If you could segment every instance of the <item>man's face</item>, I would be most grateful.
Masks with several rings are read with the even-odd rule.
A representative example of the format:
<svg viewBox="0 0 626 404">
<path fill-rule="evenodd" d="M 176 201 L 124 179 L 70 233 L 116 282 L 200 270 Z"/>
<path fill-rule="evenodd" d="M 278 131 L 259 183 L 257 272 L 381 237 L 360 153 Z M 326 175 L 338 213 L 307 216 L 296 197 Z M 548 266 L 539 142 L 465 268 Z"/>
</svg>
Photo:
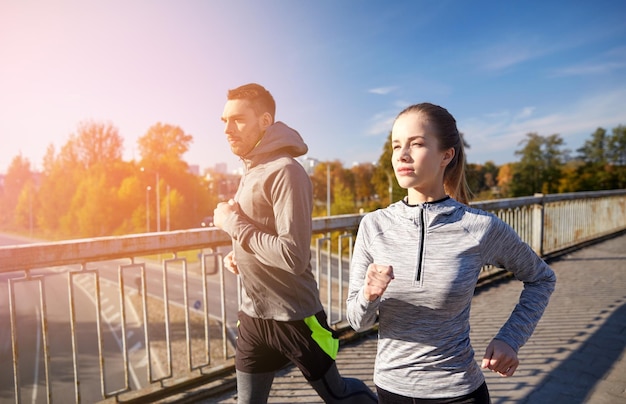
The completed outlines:
<svg viewBox="0 0 626 404">
<path fill-rule="evenodd" d="M 260 116 L 256 114 L 249 101 L 241 99 L 228 100 L 225 105 L 223 114 L 221 118 L 225 125 L 224 132 L 226 135 L 232 151 L 236 155 L 242 157 L 246 155 L 255 147 L 265 130 L 271 122 L 267 113 Z"/>
</svg>

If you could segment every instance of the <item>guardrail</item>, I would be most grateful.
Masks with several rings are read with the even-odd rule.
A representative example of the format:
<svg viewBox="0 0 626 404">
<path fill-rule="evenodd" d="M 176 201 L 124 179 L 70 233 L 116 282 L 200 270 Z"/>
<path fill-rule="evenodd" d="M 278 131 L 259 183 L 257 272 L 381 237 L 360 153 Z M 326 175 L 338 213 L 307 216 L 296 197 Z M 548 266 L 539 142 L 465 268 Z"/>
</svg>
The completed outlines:
<svg viewBox="0 0 626 404">
<path fill-rule="evenodd" d="M 222 258 L 231 242 L 228 236 L 217 229 L 189 230 L 0 247 L 0 323 L 11 325 L 0 328 L 0 402 L 67 402 L 150 402 L 233 376 L 233 328 L 241 290 L 236 277 L 222 268 Z M 471 203 L 476 207 L 493 212 L 508 223 L 543 257 L 551 257 L 575 247 L 626 229 L 626 190 L 546 195 Z M 362 214 L 317 218 L 313 219 L 312 261 L 330 323 L 338 329 L 344 325 L 345 301 L 352 245 Z M 484 268 L 484 277 L 503 271 L 497 268 Z"/>
</svg>

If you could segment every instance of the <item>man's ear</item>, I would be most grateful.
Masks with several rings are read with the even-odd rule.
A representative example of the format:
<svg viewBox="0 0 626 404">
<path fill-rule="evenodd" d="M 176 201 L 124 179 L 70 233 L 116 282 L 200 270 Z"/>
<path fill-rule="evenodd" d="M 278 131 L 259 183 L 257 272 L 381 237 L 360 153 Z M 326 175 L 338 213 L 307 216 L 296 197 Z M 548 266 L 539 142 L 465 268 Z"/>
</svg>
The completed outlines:
<svg viewBox="0 0 626 404">
<path fill-rule="evenodd" d="M 272 115 L 268 112 L 265 112 L 261 117 L 260 121 L 260 125 L 263 130 L 267 129 L 270 125 L 272 125 L 274 120 L 273 119 Z"/>
</svg>

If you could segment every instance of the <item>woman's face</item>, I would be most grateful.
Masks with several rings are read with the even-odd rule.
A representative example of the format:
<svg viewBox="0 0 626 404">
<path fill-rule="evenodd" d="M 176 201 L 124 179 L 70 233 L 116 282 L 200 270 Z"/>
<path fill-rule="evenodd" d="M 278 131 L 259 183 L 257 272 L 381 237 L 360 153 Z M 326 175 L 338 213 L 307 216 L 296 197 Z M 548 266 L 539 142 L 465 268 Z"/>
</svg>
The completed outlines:
<svg viewBox="0 0 626 404">
<path fill-rule="evenodd" d="M 433 195 L 440 193 L 443 189 L 443 176 L 445 168 L 454 155 L 454 149 L 449 149 L 444 151 L 440 151 L 439 141 L 434 128 L 425 115 L 419 112 L 408 112 L 398 117 L 394 123 L 391 136 L 392 144 L 392 163 L 397 180 L 401 187 L 407 189 L 416 189 L 421 193 Z"/>
</svg>

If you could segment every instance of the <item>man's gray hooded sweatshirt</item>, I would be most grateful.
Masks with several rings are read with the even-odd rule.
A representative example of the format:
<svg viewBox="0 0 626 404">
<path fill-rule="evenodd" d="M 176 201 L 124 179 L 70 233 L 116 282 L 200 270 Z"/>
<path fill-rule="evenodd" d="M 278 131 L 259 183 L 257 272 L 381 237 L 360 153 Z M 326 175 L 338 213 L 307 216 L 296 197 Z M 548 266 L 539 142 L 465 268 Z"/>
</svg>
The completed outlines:
<svg viewBox="0 0 626 404">
<path fill-rule="evenodd" d="M 322 310 L 317 284 L 312 272 L 310 246 L 312 234 L 312 184 L 304 168 L 294 158 L 306 154 L 309 149 L 298 133 L 281 122 L 276 122 L 268 128 L 257 146 L 242 159 L 245 165 L 245 172 L 241 179 L 235 199 L 239 204 L 241 212 L 229 216 L 223 227 L 233 240 L 235 259 L 243 286 L 241 310 L 251 317 L 281 321 L 301 320 Z"/>
<path fill-rule="evenodd" d="M 411 206 L 402 201 L 366 215 L 360 224 L 352 260 L 347 311 L 347 318 L 352 327 L 358 330 L 373 326 L 379 314 L 379 337 L 374 379 L 376 385 L 390 392 L 415 398 L 444 398 L 461 396 L 472 392 L 485 381 L 470 344 L 470 306 L 481 267 L 490 264 L 510 271 L 525 284 L 521 295 L 509 297 L 519 301 L 511 315 L 495 337 L 507 343 L 516 351 L 528 340 L 548 303 L 556 281 L 554 272 L 528 245 L 521 240 L 512 228 L 492 214 L 466 206 L 450 198 L 441 201 Z M 381 298 L 369 303 L 363 296 L 364 277 L 370 263 L 393 266 L 394 278 Z"/>
</svg>

